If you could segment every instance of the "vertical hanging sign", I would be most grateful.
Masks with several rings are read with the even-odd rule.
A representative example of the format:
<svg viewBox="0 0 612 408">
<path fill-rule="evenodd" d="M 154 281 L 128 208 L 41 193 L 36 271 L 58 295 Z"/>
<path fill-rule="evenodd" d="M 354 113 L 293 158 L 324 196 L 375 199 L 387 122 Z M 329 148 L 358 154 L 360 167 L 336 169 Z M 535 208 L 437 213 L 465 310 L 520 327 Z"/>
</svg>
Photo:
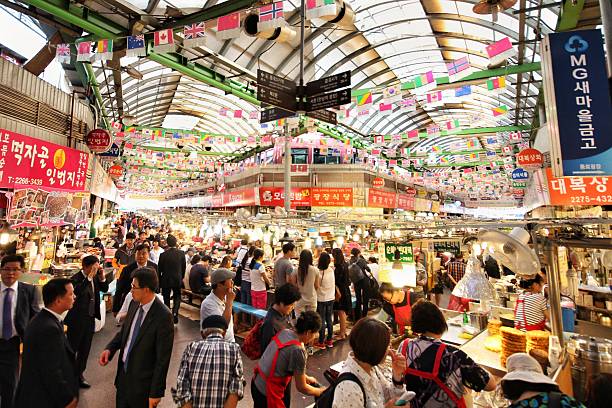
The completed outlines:
<svg viewBox="0 0 612 408">
<path fill-rule="evenodd" d="M 548 34 L 542 42 L 542 67 L 548 123 L 548 129 L 551 139 L 552 168 L 555 176 L 601 176 L 612 175 L 612 114 L 609 85 L 606 70 L 602 34 L 601 30 L 595 29 Z"/>
</svg>

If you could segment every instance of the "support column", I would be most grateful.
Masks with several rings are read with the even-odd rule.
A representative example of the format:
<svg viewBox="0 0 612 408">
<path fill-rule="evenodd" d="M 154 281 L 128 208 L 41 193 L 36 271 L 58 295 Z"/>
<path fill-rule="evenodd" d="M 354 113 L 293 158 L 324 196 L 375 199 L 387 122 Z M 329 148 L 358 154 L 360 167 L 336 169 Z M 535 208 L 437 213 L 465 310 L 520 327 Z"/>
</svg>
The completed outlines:
<svg viewBox="0 0 612 408">
<path fill-rule="evenodd" d="M 550 240 L 546 240 L 544 247 L 544 252 L 548 266 L 547 274 L 549 291 L 550 313 L 550 319 L 552 334 L 558 337 L 562 348 L 564 345 L 563 334 L 562 313 L 560 301 L 561 290 L 560 283 L 560 273 L 558 265 L 558 259 L 557 248 Z"/>
<path fill-rule="evenodd" d="M 599 0 L 604 37 L 605 43 L 608 74 L 608 78 L 612 77 L 612 2 L 609 0 Z"/>
<path fill-rule="evenodd" d="M 289 127 L 287 123 L 286 123 L 284 128 L 285 132 L 284 155 L 284 207 L 288 214 L 292 206 L 291 205 L 290 199 L 291 195 L 291 163 L 292 159 L 291 150 L 291 138 L 289 132 Z"/>
</svg>

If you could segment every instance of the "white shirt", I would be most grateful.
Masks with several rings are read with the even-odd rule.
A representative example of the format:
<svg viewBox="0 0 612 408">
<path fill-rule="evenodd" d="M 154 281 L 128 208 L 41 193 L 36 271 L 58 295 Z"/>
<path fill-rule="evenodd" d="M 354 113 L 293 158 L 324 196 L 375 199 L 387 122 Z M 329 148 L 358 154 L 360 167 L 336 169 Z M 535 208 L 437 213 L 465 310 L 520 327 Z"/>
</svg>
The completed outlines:
<svg viewBox="0 0 612 408">
<path fill-rule="evenodd" d="M 376 263 L 369 263 L 368 266 L 369 267 L 372 274 L 376 281 L 379 282 L 379 275 L 380 265 Z"/>
<path fill-rule="evenodd" d="M 163 248 L 159 247 L 158 246 L 157 251 L 155 248 L 151 249 L 149 255 L 149 259 L 156 264 L 158 264 L 160 255 L 164 252 Z"/>
<path fill-rule="evenodd" d="M 200 316 L 200 322 L 202 322 L 206 317 L 214 315 L 218 315 L 223 316 L 225 308 L 225 301 L 218 298 L 215 294 L 211 292 L 204 300 L 201 305 Z M 225 340 L 235 342 L 234 336 L 233 323 L 233 316 L 231 316 L 228 324 L 228 328 L 225 335 Z"/>
<path fill-rule="evenodd" d="M 18 335 L 15 327 L 15 318 L 17 301 L 18 293 L 18 280 L 10 287 L 12 290 L 11 299 L 12 333 L 12 337 Z M 0 336 L 1 338 L 3 327 L 3 313 L 4 303 L 6 292 L 7 287 L 4 283 L 0 281 Z"/>
<path fill-rule="evenodd" d="M 330 266 L 324 271 L 319 270 L 319 275 L 321 278 L 321 283 L 319 288 L 317 291 L 317 302 L 324 302 L 333 301 L 335 298 L 335 282 L 334 269 Z"/>
<path fill-rule="evenodd" d="M 130 303 L 131 303 L 133 299 L 132 292 L 130 291 L 125 297 L 123 303 L 119 312 L 117 313 L 116 318 L 117 323 L 122 323 L 127 315 L 129 309 Z M 156 296 L 162 303 L 163 301 L 163 296 L 160 294 L 156 294 Z"/>
<path fill-rule="evenodd" d="M 43 309 L 47 311 L 53 315 L 60 323 L 64 323 L 63 322 L 64 317 L 61 315 L 57 313 L 52 310 L 45 307 Z"/>
<path fill-rule="evenodd" d="M 130 345 L 134 330 L 135 324 L 138 318 L 139 310 L 137 310 L 131 325 L 129 335 L 126 342 L 126 349 Z M 148 303 L 140 306 L 143 310 L 143 318 L 142 316 L 141 327 L 152 305 L 155 300 L 154 296 L 153 299 Z M 125 349 L 122 356 L 124 365 L 128 357 L 128 351 L 129 350 Z"/>
<path fill-rule="evenodd" d="M 265 281 L 262 275 L 266 273 L 265 265 L 261 264 L 258 269 L 253 268 L 250 271 L 251 290 L 259 292 L 262 291 L 266 291 Z"/>
</svg>

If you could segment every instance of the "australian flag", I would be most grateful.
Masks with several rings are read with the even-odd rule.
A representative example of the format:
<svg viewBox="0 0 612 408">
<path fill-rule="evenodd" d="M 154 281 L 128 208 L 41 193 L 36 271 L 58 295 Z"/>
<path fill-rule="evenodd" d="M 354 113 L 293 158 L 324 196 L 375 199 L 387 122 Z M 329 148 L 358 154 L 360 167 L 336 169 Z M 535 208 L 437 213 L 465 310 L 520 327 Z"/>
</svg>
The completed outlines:
<svg viewBox="0 0 612 408">
<path fill-rule="evenodd" d="M 145 40 L 144 35 L 138 35 L 134 36 L 127 36 L 127 47 L 126 56 L 131 57 L 146 56 Z"/>
</svg>

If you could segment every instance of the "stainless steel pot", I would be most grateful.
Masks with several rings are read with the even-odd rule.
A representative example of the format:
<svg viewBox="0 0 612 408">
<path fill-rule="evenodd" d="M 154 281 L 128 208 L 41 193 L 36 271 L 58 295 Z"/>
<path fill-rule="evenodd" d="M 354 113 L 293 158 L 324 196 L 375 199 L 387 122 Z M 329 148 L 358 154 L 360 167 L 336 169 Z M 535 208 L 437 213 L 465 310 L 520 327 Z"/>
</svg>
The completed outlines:
<svg viewBox="0 0 612 408">
<path fill-rule="evenodd" d="M 574 397 L 584 403 L 587 397 L 586 392 L 588 380 L 594 375 L 603 372 L 612 374 L 612 340 L 603 338 L 593 337 L 579 335 L 575 335 L 571 337 L 566 349 L 570 355 L 572 367 L 571 368 Z"/>
</svg>

